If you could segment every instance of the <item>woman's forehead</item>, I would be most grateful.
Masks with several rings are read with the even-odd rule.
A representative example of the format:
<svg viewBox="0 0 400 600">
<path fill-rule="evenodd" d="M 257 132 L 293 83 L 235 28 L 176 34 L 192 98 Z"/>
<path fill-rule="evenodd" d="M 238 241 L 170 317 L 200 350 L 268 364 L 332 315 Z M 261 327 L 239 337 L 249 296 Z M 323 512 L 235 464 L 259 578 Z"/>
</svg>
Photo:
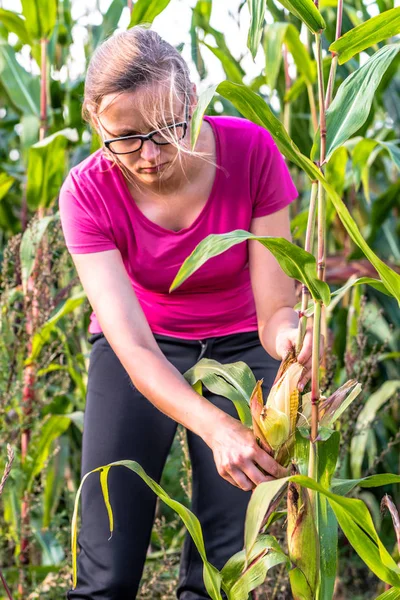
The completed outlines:
<svg viewBox="0 0 400 600">
<path fill-rule="evenodd" d="M 182 116 L 184 104 L 181 98 L 177 98 L 176 95 L 171 99 L 170 95 L 153 88 L 152 90 L 143 91 L 139 90 L 114 93 L 104 96 L 100 104 L 98 113 L 102 120 L 107 120 L 109 123 L 114 122 L 122 123 L 123 122 L 132 127 L 137 126 L 139 131 L 140 126 L 146 125 L 155 119 L 163 118 L 167 119 Z"/>
</svg>

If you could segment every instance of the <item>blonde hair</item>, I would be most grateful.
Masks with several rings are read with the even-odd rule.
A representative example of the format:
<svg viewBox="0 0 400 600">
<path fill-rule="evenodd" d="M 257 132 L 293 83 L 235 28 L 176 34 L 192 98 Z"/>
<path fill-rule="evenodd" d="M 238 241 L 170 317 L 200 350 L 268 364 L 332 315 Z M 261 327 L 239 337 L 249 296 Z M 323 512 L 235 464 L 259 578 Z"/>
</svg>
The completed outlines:
<svg viewBox="0 0 400 600">
<path fill-rule="evenodd" d="M 85 80 L 82 118 L 94 127 L 93 115 L 98 116 L 108 105 L 99 112 L 102 99 L 109 94 L 120 94 L 137 90 L 141 92 L 135 99 L 135 109 L 139 111 L 144 121 L 151 131 L 169 125 L 168 121 L 174 114 L 174 99 L 178 99 L 184 106 L 188 106 L 192 91 L 189 70 L 187 64 L 176 48 L 161 38 L 158 33 L 141 25 L 137 25 L 128 30 L 116 33 L 104 41 L 95 51 L 89 63 Z M 171 168 L 178 156 L 182 167 L 181 153 L 195 156 L 217 165 L 207 158 L 211 154 L 186 148 L 180 144 L 174 129 L 167 131 L 168 141 L 177 148 L 177 156 L 172 163 Z M 115 154 L 104 148 L 104 152 L 132 183 L 138 185 L 132 178 L 130 172 Z"/>
</svg>

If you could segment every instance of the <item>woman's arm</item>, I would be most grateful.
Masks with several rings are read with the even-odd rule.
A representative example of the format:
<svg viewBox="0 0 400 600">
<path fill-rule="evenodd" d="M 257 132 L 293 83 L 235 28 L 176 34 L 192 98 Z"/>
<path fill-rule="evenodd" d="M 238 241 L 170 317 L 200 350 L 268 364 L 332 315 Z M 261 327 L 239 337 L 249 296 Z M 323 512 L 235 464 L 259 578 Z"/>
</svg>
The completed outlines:
<svg viewBox="0 0 400 600">
<path fill-rule="evenodd" d="M 200 436 L 212 448 L 219 474 L 242 489 L 250 489 L 266 479 L 254 463 L 258 464 L 267 472 L 275 476 L 284 474 L 283 469 L 265 452 L 257 444 L 251 430 L 195 392 L 183 376 L 162 353 L 153 335 L 127 274 L 119 250 L 114 249 L 102 252 L 86 254 L 72 254 L 80 279 L 105 336 L 127 372 L 136 388 L 162 412 Z"/>
<path fill-rule="evenodd" d="M 286 275 L 271 252 L 259 242 L 254 240 L 249 242 L 249 263 L 252 286 L 256 307 L 260 340 L 268 353 L 276 359 L 282 359 L 276 347 L 276 342 L 280 331 L 289 328 L 297 328 L 299 321 L 298 313 L 293 309 L 296 303 L 295 287 L 293 279 Z M 253 219 L 250 230 L 254 235 L 263 236 L 283 237 L 292 242 L 290 229 L 289 208 L 285 207 L 271 214 Z"/>
<path fill-rule="evenodd" d="M 260 243 L 254 240 L 249 242 L 249 261 L 251 278 L 257 313 L 260 341 L 267 352 L 276 359 L 283 359 L 287 352 L 295 345 L 297 340 L 299 319 L 298 314 L 294 309 L 296 302 L 295 288 L 293 279 L 286 275 L 273 255 Z M 282 237 L 292 242 L 290 228 L 289 207 L 287 206 L 280 210 L 265 216 L 254 218 L 251 225 L 251 232 L 258 236 L 265 236 Z M 312 355 L 312 332 L 313 326 L 311 321 L 307 328 L 302 347 L 296 359 L 304 366 L 298 387 L 302 391 L 311 375 Z M 324 348 L 324 338 L 321 334 L 320 347 L 320 358 Z"/>
</svg>

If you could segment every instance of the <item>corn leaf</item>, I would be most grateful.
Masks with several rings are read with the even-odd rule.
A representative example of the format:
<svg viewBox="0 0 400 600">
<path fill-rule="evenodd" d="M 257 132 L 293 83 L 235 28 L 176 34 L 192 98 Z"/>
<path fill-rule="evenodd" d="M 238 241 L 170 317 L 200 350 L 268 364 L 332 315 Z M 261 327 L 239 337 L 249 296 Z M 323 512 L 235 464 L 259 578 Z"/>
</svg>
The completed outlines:
<svg viewBox="0 0 400 600">
<path fill-rule="evenodd" d="M 69 418 L 62 415 L 52 415 L 43 421 L 43 425 L 39 428 L 37 438 L 33 441 L 32 446 L 33 450 L 24 464 L 24 469 L 27 483 L 26 487 L 27 491 L 31 490 L 35 476 L 39 474 L 44 467 L 46 461 L 49 455 L 51 445 L 53 441 L 67 430 L 71 422 Z"/>
<path fill-rule="evenodd" d="M 281 122 L 277 119 L 263 99 L 248 88 L 231 82 L 221 82 L 218 86 L 216 91 L 233 103 L 243 116 L 269 130 L 279 149 L 287 158 L 302 168 L 312 181 L 316 180 L 320 181 L 333 204 L 342 223 L 353 241 L 362 251 L 378 272 L 388 291 L 400 302 L 400 276 L 383 262 L 371 249 L 364 238 L 346 206 L 332 185 L 330 185 L 322 173 L 310 159 L 301 153 L 297 146 L 290 138 Z"/>
<path fill-rule="evenodd" d="M 253 59 L 255 59 L 260 43 L 264 22 L 264 18 L 266 7 L 266 0 L 247 0 L 247 2 L 250 14 L 250 24 L 247 41 L 247 47 L 250 49 Z"/>
<path fill-rule="evenodd" d="M 287 477 L 259 484 L 254 490 L 249 502 L 246 516 L 244 537 L 245 545 L 246 565 L 249 563 L 252 551 L 255 544 L 262 524 L 269 507 L 274 500 L 282 490 L 290 479 Z"/>
<path fill-rule="evenodd" d="M 282 59 L 282 45 L 284 42 L 292 55 L 298 70 L 299 75 L 303 75 L 306 83 L 313 83 L 316 78 L 316 70 L 315 63 L 311 59 L 300 39 L 299 32 L 293 24 L 282 22 L 275 22 L 266 26 L 264 36 L 265 70 L 267 82 L 271 89 L 275 89 Z"/>
<path fill-rule="evenodd" d="M 0 172 L 0 200 L 5 196 L 13 184 L 15 180 L 13 177 L 4 172 Z"/>
<path fill-rule="evenodd" d="M 343 64 L 358 53 L 382 41 L 390 38 L 400 33 L 400 6 L 383 12 L 378 15 L 371 18 L 354 28 L 348 31 L 330 45 L 329 50 L 338 54 L 339 58 L 338 60 L 339 64 Z"/>
<path fill-rule="evenodd" d="M 40 116 L 40 111 L 39 107 L 40 99 L 40 89 L 39 78 L 27 72 L 19 63 L 16 58 L 15 53 L 11 46 L 3 40 L 0 40 L 0 82 L 4 87 L 10 101 L 18 110 L 24 114 Z"/>
<path fill-rule="evenodd" d="M 284 238 L 266 237 L 256 236 L 244 230 L 236 230 L 225 234 L 210 234 L 199 243 L 191 254 L 183 263 L 170 288 L 170 292 L 178 287 L 209 259 L 222 253 L 239 243 L 249 240 L 255 240 L 261 242 L 275 257 L 283 270 L 287 275 L 300 281 L 306 285 L 314 299 L 329 304 L 330 300 L 330 293 L 328 285 L 317 278 L 316 261 L 314 256 Z"/>
<path fill-rule="evenodd" d="M 375 574 L 382 580 L 394 586 L 400 587 L 400 569 L 382 543 L 376 531 L 370 514 L 364 502 L 358 499 L 348 498 L 332 493 L 314 480 L 306 476 L 299 475 L 288 478 L 289 480 L 316 491 L 326 496 L 345 535 L 360 557 Z"/>
<path fill-rule="evenodd" d="M 204 114 L 215 93 L 217 85 L 212 85 L 207 88 L 198 98 L 198 102 L 192 116 L 191 127 L 191 149 L 194 150 L 200 131 Z"/>
<path fill-rule="evenodd" d="M 249 407 L 249 403 L 252 392 L 256 384 L 255 378 L 251 370 L 244 362 L 240 361 L 230 364 L 222 364 L 215 360 L 203 358 L 184 374 L 185 378 L 194 387 L 201 381 L 207 389 L 214 393 L 225 397 L 231 400 L 234 404 L 237 410 L 241 422 L 247 426 L 251 427 L 252 421 Z"/>
<path fill-rule="evenodd" d="M 22 12 L 25 18 L 25 23 L 26 29 L 30 37 L 35 40 L 49 39 L 51 36 L 56 23 L 57 13 L 57 0 L 21 0 L 22 8 Z"/>
<path fill-rule="evenodd" d="M 326 113 L 326 161 L 330 158 L 335 149 L 339 147 L 355 133 L 366 121 L 378 86 L 383 76 L 400 49 L 400 44 L 390 44 L 383 47 L 370 57 L 368 61 L 349 76 L 345 80 L 340 86 L 331 104 Z M 314 139 L 314 143 L 311 152 L 311 159 L 315 160 L 320 152 L 320 129 L 318 128 Z"/>
<path fill-rule="evenodd" d="M 332 481 L 332 491 L 337 494 L 342 495 L 346 495 L 352 491 L 357 486 L 368 488 L 373 487 L 377 487 L 399 483 L 400 483 L 400 476 L 392 474 L 380 474 L 357 479 L 350 479 L 352 480 L 335 478 Z"/>
<path fill-rule="evenodd" d="M 245 565 L 246 561 L 245 556 L 245 551 L 241 550 L 232 556 L 225 564 L 221 571 L 223 589 L 228 594 L 228 598 L 230 598 L 230 592 L 242 575 L 245 569 Z M 277 541 L 273 536 L 265 534 L 260 534 L 257 539 L 249 555 L 249 561 L 250 565 L 258 559 L 262 559 L 266 553 L 271 551 L 277 554 L 282 553 L 285 562 L 288 562 L 288 558 L 282 551 Z M 247 595 L 244 599 L 247 600 Z"/>
<path fill-rule="evenodd" d="M 314 33 L 320 32 L 321 30 L 325 29 L 326 25 L 322 16 L 312 0 L 280 0 L 280 3 L 290 12 L 304 22 L 307 27 Z"/>
<path fill-rule="evenodd" d="M 400 600 L 400 588 L 396 587 L 397 588 L 392 588 L 388 590 L 375 599 L 377 600 Z"/>
<path fill-rule="evenodd" d="M 69 298 L 68 298 L 49 320 L 34 334 L 31 353 L 24 363 L 25 367 L 38 357 L 45 343 L 49 340 L 52 333 L 55 329 L 59 320 L 63 317 L 72 312 L 86 300 L 86 293 L 83 291 Z"/>
<path fill-rule="evenodd" d="M 215 567 L 208 562 L 200 523 L 194 513 L 180 503 L 172 499 L 163 489 L 160 485 L 147 475 L 143 469 L 136 461 L 126 460 L 121 460 L 96 468 L 84 475 L 76 495 L 72 519 L 71 532 L 71 544 L 73 571 L 73 590 L 76 586 L 77 580 L 77 532 L 78 510 L 81 491 L 87 477 L 93 473 L 99 471 L 108 470 L 114 466 L 124 466 L 136 473 L 164 503 L 175 511 L 181 518 L 189 532 L 203 561 L 203 575 L 206 588 L 212 600 L 222 600 L 221 591 L 221 574 Z M 112 508 L 109 502 L 108 493 L 107 489 L 105 500 L 109 517 L 112 515 Z M 105 479 L 103 477 L 103 487 L 105 483 Z"/>
<path fill-rule="evenodd" d="M 63 180 L 66 161 L 66 149 L 68 141 L 74 142 L 78 142 L 78 134 L 76 129 L 66 128 L 47 137 L 30 147 L 29 152 L 29 156 L 27 178 L 27 201 L 30 209 L 35 210 L 39 207 L 44 207 L 48 208 L 57 196 Z"/>
<path fill-rule="evenodd" d="M 331 600 L 333 596 L 337 570 L 338 558 L 338 523 L 335 515 L 326 497 L 321 494 L 316 494 L 317 510 L 318 530 L 320 538 L 320 566 L 321 574 L 320 587 L 317 594 L 317 600 Z M 318 482 L 327 489 L 330 489 L 332 477 L 335 471 L 339 452 L 340 437 L 340 433 L 335 431 L 326 442 L 317 442 L 318 464 Z"/>
<path fill-rule="evenodd" d="M 131 19 L 129 24 L 128 29 L 136 25 L 141 24 L 151 24 L 154 20 L 169 4 L 170 0 L 138 0 L 134 4 L 131 14 Z"/>
<path fill-rule="evenodd" d="M 20 40 L 22 44 L 31 45 L 31 40 L 27 31 L 25 21 L 20 15 L 12 11 L 0 8 L 0 21 L 8 31 L 16 34 Z"/>
<path fill-rule="evenodd" d="M 320 538 L 320 564 L 321 580 L 320 587 L 317 593 L 316 600 L 332 600 L 337 568 L 338 523 L 334 513 L 325 496 L 317 494 L 317 511 L 318 530 Z M 327 441 L 317 442 L 318 464 L 318 480 L 325 488 L 330 489 L 332 477 L 336 467 L 340 438 L 339 432 L 334 431 Z M 301 435 L 299 431 L 296 431 L 296 439 L 294 452 L 296 464 L 299 469 L 301 475 L 306 475 L 308 471 L 310 442 Z M 299 574 L 293 574 L 295 578 Z"/>
<path fill-rule="evenodd" d="M 356 434 L 351 438 L 350 455 L 350 462 L 353 476 L 358 479 L 361 475 L 362 467 L 367 441 L 367 435 L 370 430 L 371 425 L 378 411 L 387 401 L 391 399 L 396 392 L 400 387 L 400 380 L 390 380 L 384 382 L 380 388 L 369 397 L 357 418 L 356 427 Z"/>
</svg>

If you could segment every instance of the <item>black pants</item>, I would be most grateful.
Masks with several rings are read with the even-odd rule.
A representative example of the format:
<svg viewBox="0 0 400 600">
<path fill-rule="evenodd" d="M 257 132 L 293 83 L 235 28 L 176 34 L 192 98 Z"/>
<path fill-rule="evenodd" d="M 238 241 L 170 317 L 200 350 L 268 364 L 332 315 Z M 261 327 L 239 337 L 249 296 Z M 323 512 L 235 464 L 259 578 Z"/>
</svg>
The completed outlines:
<svg viewBox="0 0 400 600">
<path fill-rule="evenodd" d="M 108 476 L 110 500 L 114 516 L 114 531 L 110 540 L 109 523 L 99 481 L 99 473 L 90 475 L 83 486 L 81 502 L 81 526 L 78 537 L 77 587 L 67 593 L 68 600 L 134 600 L 138 591 L 150 538 L 155 512 L 156 496 L 137 475 L 125 467 L 112 467 Z M 125 369 L 103 334 L 94 334 L 88 339 L 93 345 L 90 356 L 82 451 L 82 475 L 99 466 L 122 459 L 136 460 L 152 478 L 159 482 L 178 424 L 162 413 L 135 389 Z M 201 522 L 208 559 L 219 571 L 232 555 L 243 548 L 244 521 L 247 506 L 251 493 L 239 489 L 222 478 L 217 472 L 212 452 L 200 437 L 187 430 L 187 436 L 193 474 L 192 491 L 192 509 Z M 225 363 L 245 361 L 258 379 L 264 378 L 263 389 L 268 393 L 280 364 L 261 347 L 257 331 L 198 340 L 186 340 L 155 334 L 156 340 L 167 359 L 183 374 L 203 356 Z M 187 533 L 181 557 L 179 584 L 176 593 L 179 600 L 197 600 L 209 598 L 204 586 L 202 561 L 191 539 Z M 204 394 L 211 403 L 238 419 L 235 407 L 230 400 L 213 394 L 204 388 Z"/>
</svg>

